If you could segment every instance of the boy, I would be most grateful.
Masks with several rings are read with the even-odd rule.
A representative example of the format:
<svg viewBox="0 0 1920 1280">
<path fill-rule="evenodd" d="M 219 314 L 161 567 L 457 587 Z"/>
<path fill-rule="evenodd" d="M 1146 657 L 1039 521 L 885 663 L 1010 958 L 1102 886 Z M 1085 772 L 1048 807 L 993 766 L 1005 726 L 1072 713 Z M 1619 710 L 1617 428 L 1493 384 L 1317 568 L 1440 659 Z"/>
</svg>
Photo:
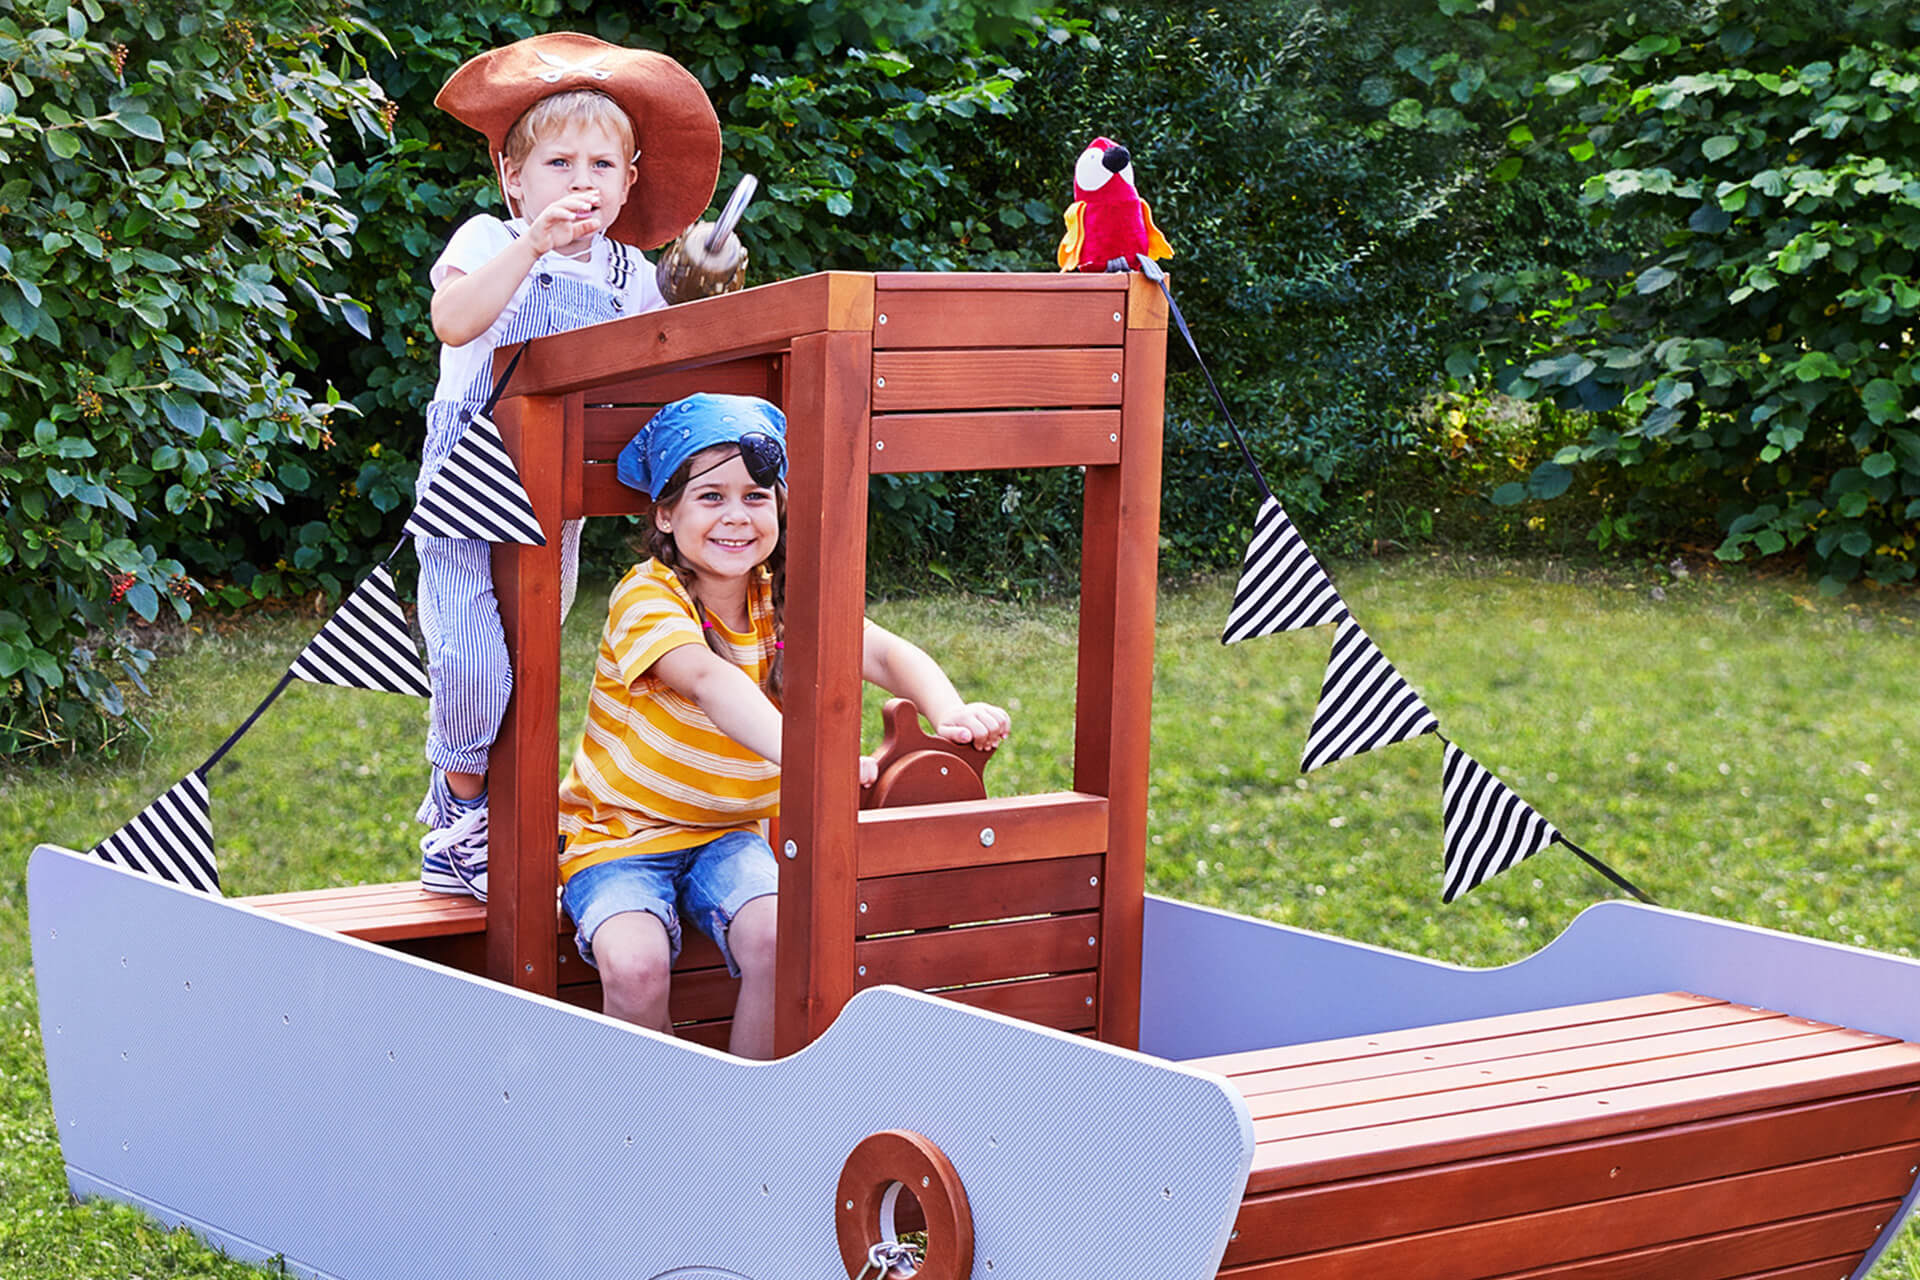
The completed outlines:
<svg viewBox="0 0 1920 1280">
<path fill-rule="evenodd" d="M 561 32 L 530 38 L 476 57 L 454 72 L 435 103 L 484 135 L 511 218 L 478 215 L 459 227 L 431 269 L 433 328 L 444 346 L 416 493 L 423 494 L 492 388 L 492 355 L 497 347 L 667 306 L 641 248 L 656 248 L 691 226 L 712 199 L 722 143 L 716 114 L 696 78 L 664 54 L 609 45 L 590 36 Z M 432 892 L 486 897 L 486 767 L 513 683 L 491 579 L 491 544 L 477 540 L 418 537 L 420 617 L 433 693 L 425 752 L 435 772 L 417 818 L 433 829 L 422 840 L 421 886 Z M 562 611 L 570 606 L 577 569 L 579 521 L 569 521 L 562 531 Z M 724 251 L 744 258 L 736 239 Z"/>
</svg>

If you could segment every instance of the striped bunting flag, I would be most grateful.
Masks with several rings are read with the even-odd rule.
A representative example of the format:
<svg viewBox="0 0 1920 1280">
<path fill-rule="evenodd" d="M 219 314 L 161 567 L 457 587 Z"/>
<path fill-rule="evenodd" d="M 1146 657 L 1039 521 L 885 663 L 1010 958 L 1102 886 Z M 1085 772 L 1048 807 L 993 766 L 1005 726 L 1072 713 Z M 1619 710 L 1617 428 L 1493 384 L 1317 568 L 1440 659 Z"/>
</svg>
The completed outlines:
<svg viewBox="0 0 1920 1280">
<path fill-rule="evenodd" d="M 1335 587 L 1277 501 L 1269 495 L 1258 512 L 1255 531 L 1245 555 L 1242 571 L 1221 643 L 1337 622 L 1349 613 Z"/>
<path fill-rule="evenodd" d="M 1437 718 L 1353 619 L 1349 616 L 1340 619 L 1323 683 L 1322 693 L 1300 766 L 1303 774 L 1323 765 L 1439 729 Z"/>
<path fill-rule="evenodd" d="M 1489 771 L 1450 741 L 1444 747 L 1443 782 L 1444 839 L 1443 901 L 1448 902 L 1533 855 L 1561 837 L 1555 828 Z"/>
<path fill-rule="evenodd" d="M 430 697 L 430 687 L 398 601 L 392 577 L 383 564 L 359 585 L 296 659 L 291 668 L 293 675 L 309 682 Z"/>
<path fill-rule="evenodd" d="M 219 888 L 212 843 L 209 796 L 205 781 L 197 771 L 185 777 L 123 827 L 92 849 L 92 855 L 108 863 L 216 896 Z"/>
<path fill-rule="evenodd" d="M 505 450 L 497 426 L 483 414 L 476 414 L 428 487 L 403 529 L 408 534 L 546 546 L 546 541 L 518 473 Z"/>
</svg>

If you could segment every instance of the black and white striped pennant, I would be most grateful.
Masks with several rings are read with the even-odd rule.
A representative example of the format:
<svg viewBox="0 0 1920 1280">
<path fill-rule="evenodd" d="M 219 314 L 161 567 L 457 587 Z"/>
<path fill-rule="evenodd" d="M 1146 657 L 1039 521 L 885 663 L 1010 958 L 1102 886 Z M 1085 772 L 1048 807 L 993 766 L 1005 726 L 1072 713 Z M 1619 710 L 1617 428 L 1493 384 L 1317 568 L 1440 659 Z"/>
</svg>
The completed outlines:
<svg viewBox="0 0 1920 1280">
<path fill-rule="evenodd" d="M 1324 679 L 1322 691 L 1301 764 L 1302 774 L 1335 761 L 1438 730 L 1437 718 L 1355 621 L 1349 616 L 1340 619 Z"/>
<path fill-rule="evenodd" d="M 310 682 L 427 697 L 432 693 L 388 571 L 383 564 L 361 583 L 297 657 L 291 668 L 293 675 Z"/>
<path fill-rule="evenodd" d="M 1337 622 L 1349 613 L 1334 585 L 1276 499 L 1268 495 L 1260 507 L 1222 639 L 1223 643 Z"/>
<path fill-rule="evenodd" d="M 403 529 L 412 535 L 470 539 L 541 546 L 547 545 L 528 495 L 504 447 L 497 425 L 484 414 L 476 414 L 438 471 Z"/>
<path fill-rule="evenodd" d="M 1443 901 L 1448 902 L 1510 868 L 1561 838 L 1556 828 L 1522 800 L 1498 778 L 1452 742 L 1444 746 L 1443 783 L 1444 842 Z"/>
<path fill-rule="evenodd" d="M 218 897 L 219 886 L 211 832 L 209 793 L 203 777 L 196 771 L 181 780 L 132 820 L 91 850 L 93 856 L 114 865 Z"/>
</svg>

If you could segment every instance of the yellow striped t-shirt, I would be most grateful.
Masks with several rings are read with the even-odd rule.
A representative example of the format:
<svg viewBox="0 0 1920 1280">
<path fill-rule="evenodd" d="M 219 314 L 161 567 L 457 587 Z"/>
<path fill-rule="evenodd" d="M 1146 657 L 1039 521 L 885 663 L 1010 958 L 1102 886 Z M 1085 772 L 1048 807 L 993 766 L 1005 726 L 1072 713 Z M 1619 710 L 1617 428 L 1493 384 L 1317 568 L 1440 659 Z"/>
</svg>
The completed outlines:
<svg viewBox="0 0 1920 1280">
<path fill-rule="evenodd" d="M 700 845 L 730 831 L 753 831 L 779 811 L 779 767 L 733 741 L 696 705 L 651 673 L 652 664 L 675 647 L 706 643 L 691 598 L 672 570 L 651 559 L 631 569 L 614 590 L 601 643 L 583 738 L 560 791 L 560 829 L 567 838 L 561 866 L 563 881 L 587 866 L 632 854 L 668 852 Z M 709 613 L 729 659 L 763 687 L 774 649 L 774 629 L 770 579 L 762 572 L 749 589 L 750 632 L 737 634 Z"/>
</svg>

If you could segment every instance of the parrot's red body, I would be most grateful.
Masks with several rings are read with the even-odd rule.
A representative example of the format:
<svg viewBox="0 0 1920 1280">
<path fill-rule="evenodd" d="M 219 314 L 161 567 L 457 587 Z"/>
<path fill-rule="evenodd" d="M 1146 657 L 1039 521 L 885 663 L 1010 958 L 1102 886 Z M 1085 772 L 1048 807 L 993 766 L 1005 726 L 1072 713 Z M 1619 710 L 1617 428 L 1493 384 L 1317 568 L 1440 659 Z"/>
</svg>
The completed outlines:
<svg viewBox="0 0 1920 1280">
<path fill-rule="evenodd" d="M 1057 259 L 1062 271 L 1104 271 L 1116 269 L 1137 269 L 1137 258 L 1142 255 L 1156 259 L 1172 256 L 1172 250 L 1154 224 L 1149 206 L 1140 198 L 1134 183 L 1130 155 L 1124 147 L 1102 136 L 1094 140 L 1075 163 L 1074 202 L 1066 212 L 1067 231 L 1060 244 Z"/>
</svg>

